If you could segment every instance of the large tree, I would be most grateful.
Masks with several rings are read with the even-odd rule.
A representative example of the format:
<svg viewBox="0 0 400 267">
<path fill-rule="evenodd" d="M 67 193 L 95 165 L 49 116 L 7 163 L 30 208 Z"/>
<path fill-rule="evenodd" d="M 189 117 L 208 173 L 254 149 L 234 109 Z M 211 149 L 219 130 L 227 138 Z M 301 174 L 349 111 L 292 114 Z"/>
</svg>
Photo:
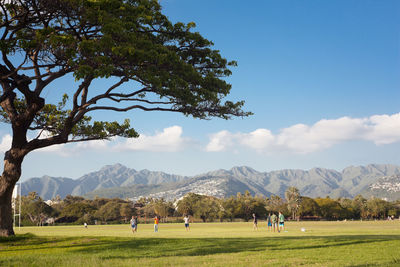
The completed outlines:
<svg viewBox="0 0 400 267">
<path fill-rule="evenodd" d="M 22 213 L 21 215 L 23 219 L 29 219 L 34 224 L 41 226 L 49 216 L 51 216 L 54 212 L 53 208 L 45 203 L 36 192 L 30 192 L 28 195 L 21 198 Z"/>
<path fill-rule="evenodd" d="M 235 102 L 222 100 L 229 94 L 231 86 L 223 79 L 231 74 L 229 67 L 237 64 L 223 58 L 217 50 L 212 49 L 213 43 L 192 30 L 195 23 L 172 23 L 162 13 L 158 1 L 154 0 L 0 0 L 0 77 L 1 91 L 0 100 L 2 121 L 12 125 L 12 144 L 4 158 L 4 170 L 0 179 L 0 236 L 12 235 L 11 197 L 14 186 L 21 174 L 21 167 L 24 157 L 34 150 L 58 144 L 92 140 L 107 139 L 115 136 L 137 137 L 138 133 L 130 126 L 129 119 L 123 122 L 93 121 L 90 116 L 92 112 L 101 110 L 123 112 L 131 110 L 178 112 L 202 119 L 217 117 L 227 119 L 233 116 L 246 116 L 250 114 L 242 111 L 243 101 Z M 76 79 L 61 100 L 54 101 L 45 96 L 44 90 L 55 90 L 49 85 L 65 76 Z M 98 86 L 95 80 L 106 79 L 113 83 L 106 87 Z M 34 132 L 36 137 L 27 139 Z"/>
<path fill-rule="evenodd" d="M 287 203 L 288 210 L 292 213 L 291 219 L 294 220 L 297 218 L 297 212 L 300 206 L 301 198 L 300 193 L 298 188 L 291 186 L 290 188 L 289 186 L 285 192 L 285 196 Z"/>
</svg>

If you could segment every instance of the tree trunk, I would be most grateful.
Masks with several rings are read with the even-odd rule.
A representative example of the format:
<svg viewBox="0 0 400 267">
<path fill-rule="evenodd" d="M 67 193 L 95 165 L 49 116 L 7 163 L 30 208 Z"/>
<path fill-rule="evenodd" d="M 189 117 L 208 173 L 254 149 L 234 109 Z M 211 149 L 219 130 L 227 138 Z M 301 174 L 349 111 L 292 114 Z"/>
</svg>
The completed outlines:
<svg viewBox="0 0 400 267">
<path fill-rule="evenodd" d="M 0 192 L 1 190 L 0 197 L 0 236 L 7 236 L 14 235 L 13 226 L 12 210 L 11 206 L 11 202 L 12 194 L 14 186 L 10 186 L 4 183 L 3 181 L 3 177 L 1 177 L 0 182 Z"/>
<path fill-rule="evenodd" d="M 16 183 L 19 179 L 21 175 L 21 166 L 23 158 L 20 152 L 12 149 L 6 153 L 4 160 L 4 170 L 2 176 L 0 176 L 0 236 L 9 236 L 14 235 L 13 226 L 13 219 L 12 208 L 11 203 L 13 190 Z M 15 156 L 18 155 L 18 157 Z"/>
</svg>

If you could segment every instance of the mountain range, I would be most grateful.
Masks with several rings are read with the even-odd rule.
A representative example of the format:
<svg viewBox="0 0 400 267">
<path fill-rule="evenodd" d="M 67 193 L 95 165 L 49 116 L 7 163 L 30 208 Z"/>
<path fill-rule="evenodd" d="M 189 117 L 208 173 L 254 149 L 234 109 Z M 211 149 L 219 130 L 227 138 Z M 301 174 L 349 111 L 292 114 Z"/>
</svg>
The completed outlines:
<svg viewBox="0 0 400 267">
<path fill-rule="evenodd" d="M 393 201 L 399 199 L 400 199 L 400 176 L 398 173 L 397 175 L 385 176 L 380 178 L 375 182 L 366 188 L 361 194 L 366 197 L 370 197 L 372 196 L 380 198 L 384 198 Z"/>
<path fill-rule="evenodd" d="M 288 186 L 294 186 L 298 188 L 302 196 L 317 197 L 329 196 L 333 198 L 342 197 L 353 197 L 360 193 L 369 196 L 377 196 L 382 198 L 397 199 L 396 178 L 388 179 L 387 177 L 400 177 L 400 166 L 385 164 L 372 164 L 365 166 L 351 166 L 344 169 L 340 172 L 335 170 L 320 168 L 315 168 L 308 170 L 296 170 L 292 169 L 266 172 L 259 172 L 249 167 L 234 167 L 229 170 L 218 170 L 190 177 L 146 170 L 136 171 L 120 164 L 105 166 L 99 170 L 85 175 L 78 179 L 44 176 L 40 178 L 32 178 L 22 183 L 22 195 L 35 190 L 43 199 L 50 199 L 58 195 L 62 198 L 69 194 L 79 196 L 92 197 L 115 197 L 137 199 L 143 196 L 150 197 L 162 197 L 166 199 L 177 199 L 190 192 L 221 197 L 234 196 L 238 192 L 250 191 L 253 195 L 257 194 L 267 196 L 272 194 L 283 196 Z M 379 187 L 380 183 L 385 183 L 386 187 Z M 386 190 L 393 187 L 396 192 Z"/>
</svg>

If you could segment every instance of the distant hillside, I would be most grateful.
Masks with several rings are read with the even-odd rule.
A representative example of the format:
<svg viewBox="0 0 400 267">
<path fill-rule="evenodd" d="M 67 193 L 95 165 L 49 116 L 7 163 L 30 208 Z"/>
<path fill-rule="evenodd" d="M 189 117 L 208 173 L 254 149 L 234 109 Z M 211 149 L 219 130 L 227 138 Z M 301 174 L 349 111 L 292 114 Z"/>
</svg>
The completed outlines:
<svg viewBox="0 0 400 267">
<path fill-rule="evenodd" d="M 45 176 L 41 178 L 32 178 L 22 184 L 22 193 L 26 194 L 31 191 L 36 191 L 43 199 L 50 199 L 59 194 L 63 199 L 67 194 L 78 195 L 83 195 L 87 197 L 108 197 L 137 198 L 141 196 L 163 197 L 167 199 L 178 198 L 189 192 L 224 197 L 248 190 L 253 194 L 258 194 L 268 196 L 272 194 L 283 196 L 289 186 L 298 187 L 302 195 L 313 197 L 352 197 L 358 194 L 363 193 L 370 195 L 383 195 L 377 191 L 368 191 L 369 187 L 383 177 L 396 175 L 400 175 L 400 167 L 388 164 L 346 167 L 342 172 L 320 168 L 314 168 L 310 170 L 283 170 L 268 172 L 260 172 L 248 167 L 235 167 L 230 170 L 217 170 L 192 177 L 188 177 L 145 170 L 137 171 L 126 167 L 120 164 L 104 166 L 101 170 L 87 174 L 76 180 L 68 178 L 61 178 Z"/>
<path fill-rule="evenodd" d="M 63 178 L 44 176 L 40 178 L 32 178 L 23 183 L 21 188 L 23 196 L 29 192 L 35 191 L 44 199 L 50 199 L 58 195 L 62 198 L 69 194 L 80 196 L 93 191 L 109 188 L 122 187 L 131 186 L 141 184 L 143 185 L 167 183 L 181 181 L 187 178 L 183 176 L 167 174 L 162 172 L 153 172 L 146 170 L 137 171 L 133 169 L 130 169 L 120 164 L 113 165 L 107 165 L 98 171 L 87 174 L 76 180 L 69 178 Z"/>
<path fill-rule="evenodd" d="M 92 198 L 99 196 L 108 198 L 113 197 L 128 198 L 136 200 L 144 196 L 156 198 L 163 198 L 167 200 L 172 200 L 181 198 L 186 194 L 190 192 L 218 197 L 226 197 L 237 194 L 239 192 L 243 193 L 247 190 L 253 195 L 263 195 L 268 196 L 272 194 L 259 186 L 249 185 L 232 176 L 199 176 L 180 182 L 159 184 L 157 185 L 138 185 L 126 187 L 110 188 L 106 189 L 96 190 L 85 195 L 85 197 Z"/>
<path fill-rule="evenodd" d="M 69 178 L 44 176 L 40 178 L 31 178 L 25 182 L 21 183 L 21 192 L 23 196 L 33 191 L 37 192 L 43 199 L 47 200 L 59 195 L 63 198 L 72 192 L 76 186 L 79 186 L 79 181 Z"/>
<path fill-rule="evenodd" d="M 138 199 L 141 196 L 145 196 L 162 191 L 169 190 L 169 183 L 167 184 L 163 184 L 141 185 L 143 184 L 121 187 L 117 187 L 98 189 L 87 193 L 82 196 L 87 197 L 85 198 L 93 199 L 97 197 L 110 198 L 119 198 L 123 199 L 132 198 Z"/>
<path fill-rule="evenodd" d="M 353 196 L 358 194 L 364 191 L 370 185 L 375 182 L 380 178 L 386 176 L 390 176 L 400 174 L 400 167 L 395 165 L 385 164 L 371 164 L 366 166 L 352 167 L 345 168 L 342 172 L 343 181 L 340 185 L 349 192 Z"/>
<path fill-rule="evenodd" d="M 339 197 L 351 197 L 360 193 L 372 183 L 384 176 L 400 174 L 400 166 L 385 164 L 380 165 L 376 164 L 371 164 L 366 166 L 352 166 L 346 168 L 341 172 L 334 170 L 319 168 L 314 168 L 308 171 L 300 170 L 282 170 L 262 173 L 248 167 L 235 167 L 230 170 L 220 170 L 207 173 L 207 175 L 218 176 L 233 176 L 243 181 L 247 181 L 262 186 L 265 190 L 284 197 L 284 193 L 289 186 L 293 186 L 297 187 L 302 195 L 313 197 L 323 197 L 328 196 L 336 198 Z"/>
<path fill-rule="evenodd" d="M 368 197 L 374 196 L 392 201 L 399 199 L 400 199 L 400 174 L 396 174 L 398 175 L 386 176 L 385 176 L 379 179 L 375 182 L 367 187 L 362 193 L 363 196 Z"/>
</svg>

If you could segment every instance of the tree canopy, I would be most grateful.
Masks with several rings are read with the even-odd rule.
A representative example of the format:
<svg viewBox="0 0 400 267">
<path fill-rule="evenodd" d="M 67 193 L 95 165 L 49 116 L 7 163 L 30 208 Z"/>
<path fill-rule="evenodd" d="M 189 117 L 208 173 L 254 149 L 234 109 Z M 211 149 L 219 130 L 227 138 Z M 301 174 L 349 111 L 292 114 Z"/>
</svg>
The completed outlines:
<svg viewBox="0 0 400 267">
<path fill-rule="evenodd" d="M 295 187 L 291 186 L 290 188 L 289 186 L 285 192 L 285 197 L 287 201 L 288 209 L 292 214 L 292 219 L 296 219 L 297 212 L 300 206 L 301 199 L 299 189 Z"/>
<path fill-rule="evenodd" d="M 131 126 L 128 119 L 122 122 L 93 120 L 90 114 L 99 110 L 123 112 L 131 110 L 179 112 L 187 116 L 203 119 L 214 117 L 228 119 L 234 116 L 247 116 L 251 114 L 242 110 L 244 101 L 233 102 L 224 100 L 232 86 L 223 79 L 232 74 L 229 68 L 236 65 L 236 61 L 229 61 L 222 57 L 218 50 L 212 49 L 213 43 L 194 30 L 195 23 L 173 23 L 162 13 L 160 4 L 154 0 L 8 0 L 0 2 L 0 83 L 1 87 L 0 102 L 0 120 L 11 125 L 13 136 L 11 149 L 5 154 L 4 171 L 0 180 L 0 232 L 6 235 L 14 233 L 6 216 L 11 216 L 10 202 L 12 189 L 20 177 L 22 161 L 27 154 L 33 150 L 61 143 L 106 139 L 116 136 L 129 137 L 138 137 L 138 133 Z M 56 80 L 69 75 L 74 78 L 73 88 L 68 88 L 63 97 L 54 103 L 44 96 L 44 90 Z M 97 79 L 107 79 L 113 83 L 106 87 L 96 86 Z M 32 131 L 37 137 L 28 141 L 27 134 Z"/>
<path fill-rule="evenodd" d="M 157 1 L 95 0 L 29 0 L 27 1 L 9 1 L 1 6 L 1 36 L 0 47 L 4 64 L 0 64 L 1 83 L 3 91 L 1 96 L 2 120 L 13 124 L 22 119 L 29 130 L 46 130 L 54 136 L 51 140 L 31 142 L 30 148 L 46 146 L 50 142 L 66 142 L 108 138 L 117 135 L 128 137 L 136 137 L 137 133 L 131 128 L 128 120 L 123 123 L 92 121 L 87 114 L 92 111 L 101 110 L 127 111 L 134 109 L 178 112 L 202 119 L 214 116 L 227 119 L 232 116 L 245 116 L 250 114 L 241 110 L 243 102 L 220 101 L 230 92 L 231 86 L 221 78 L 232 74 L 228 67 L 236 65 L 234 61 L 229 62 L 220 55 L 219 51 L 210 49 L 213 43 L 192 30 L 195 24 L 171 23 L 161 12 L 161 8 Z M 66 96 L 57 103 L 47 103 L 41 95 L 46 85 L 71 72 L 78 83 L 73 95 Z M 91 88 L 94 79 L 116 77 L 116 82 L 108 88 Z M 124 90 L 118 90 L 121 85 L 129 82 L 133 85 Z M 68 98 L 72 97 L 70 105 L 66 106 Z"/>
</svg>

